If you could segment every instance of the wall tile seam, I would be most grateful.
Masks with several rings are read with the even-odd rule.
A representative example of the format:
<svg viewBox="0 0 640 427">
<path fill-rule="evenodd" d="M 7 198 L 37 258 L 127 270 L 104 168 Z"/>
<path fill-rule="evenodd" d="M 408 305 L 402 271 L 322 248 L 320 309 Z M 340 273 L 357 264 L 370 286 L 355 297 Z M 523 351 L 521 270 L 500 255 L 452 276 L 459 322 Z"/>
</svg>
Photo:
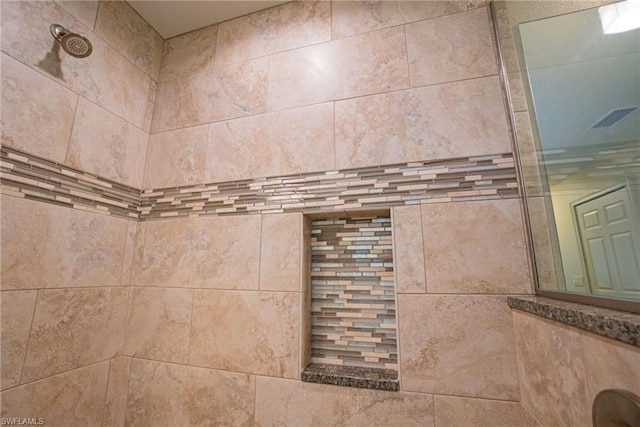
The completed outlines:
<svg viewBox="0 0 640 427">
<path fill-rule="evenodd" d="M 217 35 L 220 35 L 219 28 L 221 26 L 229 26 L 234 21 L 239 21 L 248 19 L 249 16 L 256 15 L 268 15 L 269 11 L 279 8 L 291 6 L 296 1 L 292 1 L 280 4 L 276 4 L 264 9 L 244 15 L 235 18 L 231 18 L 211 25 L 219 25 Z M 313 45 L 330 41 L 331 41 L 331 33 L 329 33 L 329 39 L 319 42 L 311 44 Z M 310 45 L 302 45 L 302 46 L 287 49 L 284 51 L 287 51 L 306 47 Z M 259 57 L 262 57 L 283 52 L 278 50 Z M 243 61 L 234 62 L 221 64 L 221 66 L 238 63 Z M 330 10 L 329 21 L 331 21 L 331 16 L 332 2 L 330 2 Z M 218 42 L 219 38 L 217 36 L 216 41 L 216 52 L 218 49 Z M 266 16 L 266 20 L 271 20 L 272 17 Z M 300 17 L 295 17 L 290 20 L 294 21 Z M 323 3 L 327 1 L 315 2 L 316 3 Z M 329 31 L 331 31 L 331 25 L 329 25 Z M 254 59 L 254 57 L 250 57 L 249 59 Z M 302 3 L 301 1 L 296 3 Z M 180 35 L 174 37 L 180 37 Z"/>
<path fill-rule="evenodd" d="M 111 375 L 113 360 L 117 357 L 117 353 L 109 360 L 109 364 L 107 370 L 107 380 L 105 385 L 104 394 L 104 398 L 102 404 L 102 413 L 100 423 L 101 421 L 101 426 L 104 425 L 105 421 L 107 405 L 108 398 L 109 392 L 109 385 L 112 379 Z"/>
<path fill-rule="evenodd" d="M 190 127 L 216 123 L 256 116 L 299 108 L 312 106 L 328 102 L 333 102 L 342 101 L 367 96 L 372 96 L 397 92 L 404 90 L 416 89 L 439 85 L 495 76 L 499 73 L 497 70 L 493 73 L 480 75 L 475 77 L 449 80 L 440 82 L 417 85 L 412 85 L 410 72 L 408 46 L 406 34 L 406 26 L 422 22 L 472 11 L 483 8 L 487 9 L 487 15 L 489 12 L 489 7 L 485 5 L 475 7 L 475 8 L 422 20 L 376 29 L 366 32 L 298 47 L 281 51 L 274 52 L 259 56 L 248 58 L 237 62 L 209 67 L 207 69 L 185 74 L 169 79 L 162 81 L 165 83 L 180 79 L 189 79 L 194 76 L 208 72 L 212 70 L 244 63 L 265 58 L 270 62 L 272 57 L 297 50 L 320 45 L 367 34 L 384 31 L 395 28 L 401 28 L 404 35 L 404 41 L 403 45 L 406 53 L 407 69 L 407 86 L 403 88 L 383 91 L 376 91 L 362 95 L 346 97 L 337 99 L 329 99 L 324 101 L 297 105 L 289 107 L 274 109 L 268 105 L 268 98 L 267 101 L 266 110 L 262 112 L 217 120 L 212 122 L 203 122 L 193 123 L 183 127 L 172 127 L 164 129 L 160 132 L 153 132 L 152 134 L 174 131 Z M 267 95 L 268 91 L 269 72 L 267 72 Z M 216 50 L 219 49 L 216 42 Z M 492 25 L 489 21 L 487 25 Z"/>
<path fill-rule="evenodd" d="M 115 285 L 113 286 L 97 286 L 93 287 L 89 286 L 67 287 L 31 288 L 9 289 L 1 289 L 0 293 L 7 292 L 47 291 L 60 291 L 65 290 L 69 291 L 76 290 L 87 290 L 120 288 L 127 289 L 131 288 L 142 289 L 167 290 L 201 291 L 224 292 L 254 292 L 283 294 L 305 294 L 307 290 L 300 291 L 296 290 L 272 290 L 250 289 L 224 288 L 213 288 L 181 286 L 130 285 Z M 441 296 L 462 297 L 466 296 L 481 297 L 512 297 L 527 298 L 532 296 L 532 294 L 528 294 L 509 292 L 502 293 L 486 292 L 482 293 L 462 292 L 435 293 L 431 292 L 396 292 L 396 295 L 419 296 L 430 296 L 437 297 Z M 345 213 L 347 218 L 350 213 Z"/>
<path fill-rule="evenodd" d="M 36 383 L 49 380 L 52 378 L 73 373 L 73 372 L 97 365 L 102 364 L 106 362 L 110 363 L 114 359 L 118 357 L 123 357 L 118 355 L 111 356 L 112 357 L 97 361 L 89 363 L 85 365 L 77 367 L 64 371 L 52 374 L 48 376 L 30 381 L 18 384 L 14 386 L 4 389 L 0 393 L 0 395 L 12 390 L 23 387 L 35 384 Z"/>
<path fill-rule="evenodd" d="M 294 212 L 309 213 L 364 210 L 430 203 L 519 198 L 515 167 L 512 153 L 504 153 L 402 163 L 347 169 L 342 169 L 205 184 L 141 190 L 2 145 L 1 152 L 1 181 L 3 194 L 138 221 L 207 216 L 219 216 Z"/>
<path fill-rule="evenodd" d="M 470 8 L 427 18 L 407 21 L 405 22 L 383 27 L 371 29 L 356 33 L 343 36 L 334 37 L 333 27 L 332 30 L 332 37 L 331 41 L 344 39 L 372 33 L 374 32 L 392 28 L 403 27 L 419 23 L 438 19 L 439 18 L 448 17 L 473 11 L 478 9 L 485 8 L 489 7 L 487 2 L 484 4 L 480 4 Z M 333 9 L 332 11 L 332 28 L 333 26 Z M 331 1 L 332 7 L 336 0 Z"/>
<path fill-rule="evenodd" d="M 306 103 L 274 109 L 270 106 L 267 98 L 264 111 L 225 118 L 221 118 L 214 121 L 188 123 L 190 124 L 180 127 L 175 127 L 161 128 L 161 130 L 152 130 L 148 133 L 152 136 L 202 126 L 219 125 L 227 122 L 259 117 L 264 115 L 275 114 L 332 103 L 338 103 L 347 102 L 363 98 L 388 95 L 386 96 L 390 96 L 401 93 L 447 85 L 497 77 L 499 76 L 498 71 L 489 74 L 444 81 L 432 83 L 412 85 L 410 81 L 410 71 L 408 68 L 407 73 L 407 85 L 403 87 L 364 93 L 364 94 L 351 95 L 338 98 L 334 98 Z M 162 101 L 158 106 L 160 115 L 164 109 Z M 268 78 L 267 80 L 267 92 L 269 87 Z M 154 118 L 156 113 L 154 108 Z M 334 124 L 335 122 L 335 113 L 334 115 Z"/>
<path fill-rule="evenodd" d="M 237 61 L 220 64 L 216 63 L 214 58 L 211 65 L 205 70 L 194 72 L 185 72 L 166 79 L 160 80 L 160 76 L 162 71 L 162 60 L 157 79 L 149 75 L 151 79 L 156 80 L 158 84 L 198 74 L 207 71 L 227 66 L 240 64 L 244 62 L 267 57 L 319 45 L 325 43 L 361 36 L 376 32 L 410 25 L 464 13 L 483 8 L 487 8 L 488 4 L 480 4 L 468 9 L 458 11 L 428 18 L 409 21 L 393 25 L 377 28 L 343 36 L 335 37 L 333 32 L 334 20 L 333 1 L 331 1 L 330 23 L 329 27 L 330 35 L 329 39 L 312 43 L 281 50 L 277 50 L 257 56 L 253 56 Z M 219 26 L 234 20 L 245 18 L 241 17 L 217 23 L 198 29 L 187 32 L 167 39 L 163 39 L 165 43 L 170 40 L 175 39 L 202 29 L 215 26 L 218 27 L 217 34 L 219 31 Z M 219 39 L 216 34 L 215 52 L 219 50 Z M 270 9 L 282 6 L 283 5 L 277 5 L 268 9 Z M 164 43 L 163 45 L 163 58 L 164 56 Z M 263 10 L 255 13 L 265 12 Z"/>
<path fill-rule="evenodd" d="M 40 291 L 65 291 L 88 290 L 111 289 L 115 288 L 118 289 L 127 289 L 130 287 L 126 285 L 116 285 L 112 286 L 89 286 L 67 287 L 59 287 L 37 288 L 29 288 L 7 289 L 0 289 L 0 293 L 9 292 L 17 292 Z M 181 288 L 184 289 L 192 289 L 190 288 Z"/>
<path fill-rule="evenodd" d="M 20 368 L 20 375 L 18 381 L 18 386 L 23 382 L 24 374 L 27 358 L 29 351 L 29 347 L 31 343 L 31 337 L 34 323 L 35 319 L 35 316 L 38 300 L 40 296 L 40 292 L 36 290 L 36 296 L 33 303 L 31 316 L 29 329 L 27 337 L 27 341 L 25 347 L 21 365 Z"/>
<path fill-rule="evenodd" d="M 157 71 L 155 77 L 151 75 L 127 56 L 125 48 L 121 51 L 116 48 L 111 42 L 108 37 L 108 35 L 101 32 L 96 32 L 96 28 L 98 25 L 100 14 L 101 3 L 106 0 L 99 0 L 93 29 L 89 29 L 91 33 L 101 39 L 106 45 L 136 68 L 146 76 L 152 80 L 157 81 L 160 69 L 160 60 L 158 63 Z M 125 6 L 130 8 L 152 31 L 162 39 L 162 47 L 160 55 L 160 59 L 162 56 L 162 51 L 164 47 L 164 40 L 150 24 L 132 7 L 126 2 L 124 2 Z M 58 5 L 72 16 L 83 26 L 88 28 L 85 24 L 80 21 L 77 17 L 70 12 L 66 11 L 62 5 Z"/>
</svg>

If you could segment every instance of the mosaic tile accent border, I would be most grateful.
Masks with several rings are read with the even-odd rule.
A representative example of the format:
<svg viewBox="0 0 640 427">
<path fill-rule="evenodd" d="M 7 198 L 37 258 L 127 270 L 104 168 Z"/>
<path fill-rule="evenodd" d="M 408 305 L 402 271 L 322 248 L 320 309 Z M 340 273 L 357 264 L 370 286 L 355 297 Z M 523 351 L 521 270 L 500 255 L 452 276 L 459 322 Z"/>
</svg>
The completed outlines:
<svg viewBox="0 0 640 427">
<path fill-rule="evenodd" d="M 313 220 L 311 227 L 311 363 L 394 369 L 398 368 L 396 332 L 396 318 L 391 221 L 390 217 Z"/>
<path fill-rule="evenodd" d="M 398 205 L 441 202 L 479 200 L 518 197 L 518 191 L 513 156 L 509 153 L 487 156 L 418 162 L 344 170 L 340 170 L 238 181 L 207 185 L 142 191 L 141 220 L 204 215 L 226 215 L 293 212 L 316 213 L 344 211 L 374 210 Z"/>
<path fill-rule="evenodd" d="M 14 149 L 3 145 L 0 150 L 0 181 L 2 194 L 40 201 L 76 209 L 138 220 L 139 216 L 140 190 L 85 172 Z"/>
<path fill-rule="evenodd" d="M 518 189 L 512 153 L 398 164 L 262 178 L 160 189 L 141 190 L 2 145 L 0 181 L 2 193 L 69 207 L 142 221 L 184 217 L 292 212 L 314 213 L 371 210 L 407 204 L 480 200 L 518 197 Z"/>
</svg>

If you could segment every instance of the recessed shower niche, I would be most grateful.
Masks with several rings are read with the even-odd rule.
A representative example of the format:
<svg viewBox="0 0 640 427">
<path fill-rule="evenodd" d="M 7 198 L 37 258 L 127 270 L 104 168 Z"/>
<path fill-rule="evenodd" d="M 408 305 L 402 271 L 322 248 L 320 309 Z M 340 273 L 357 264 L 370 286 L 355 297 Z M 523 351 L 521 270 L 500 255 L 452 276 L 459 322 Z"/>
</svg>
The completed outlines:
<svg viewBox="0 0 640 427">
<path fill-rule="evenodd" d="M 317 382 L 348 386 L 396 390 L 398 362 L 396 324 L 396 305 L 393 258 L 393 242 L 391 216 L 387 213 L 369 216 L 346 218 L 317 219 L 310 222 L 310 265 L 311 309 L 310 363 L 302 373 L 303 381 Z"/>
</svg>

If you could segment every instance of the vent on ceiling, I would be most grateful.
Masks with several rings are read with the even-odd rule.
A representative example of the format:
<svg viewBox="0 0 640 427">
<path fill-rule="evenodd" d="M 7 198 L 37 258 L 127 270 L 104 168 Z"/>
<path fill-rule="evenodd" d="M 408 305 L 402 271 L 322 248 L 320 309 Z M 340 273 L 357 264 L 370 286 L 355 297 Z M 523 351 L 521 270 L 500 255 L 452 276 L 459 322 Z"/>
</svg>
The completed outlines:
<svg viewBox="0 0 640 427">
<path fill-rule="evenodd" d="M 615 109 L 610 111 L 600 118 L 587 129 L 609 128 L 613 126 L 618 123 L 638 109 L 638 107 L 628 107 L 626 108 Z"/>
</svg>

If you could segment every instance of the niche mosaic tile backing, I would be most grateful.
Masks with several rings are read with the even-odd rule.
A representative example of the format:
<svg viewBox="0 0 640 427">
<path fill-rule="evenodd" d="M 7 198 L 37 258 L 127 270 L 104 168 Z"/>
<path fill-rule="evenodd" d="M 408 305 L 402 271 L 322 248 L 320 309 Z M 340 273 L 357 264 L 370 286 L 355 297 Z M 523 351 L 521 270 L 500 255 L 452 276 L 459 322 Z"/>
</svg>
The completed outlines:
<svg viewBox="0 0 640 427">
<path fill-rule="evenodd" d="M 311 288 L 312 292 L 311 313 L 311 362 L 316 363 L 353 366 L 397 369 L 396 320 L 392 244 L 391 221 L 390 217 L 377 217 L 313 221 L 311 235 Z"/>
<path fill-rule="evenodd" d="M 2 193 L 84 210 L 144 221 L 164 218 L 292 212 L 314 213 L 376 209 L 407 204 L 477 200 L 519 197 L 513 158 L 510 153 L 463 158 L 427 161 L 310 173 L 160 189 L 141 190 L 26 153 L 6 146 L 2 146 L 0 180 Z"/>
</svg>

